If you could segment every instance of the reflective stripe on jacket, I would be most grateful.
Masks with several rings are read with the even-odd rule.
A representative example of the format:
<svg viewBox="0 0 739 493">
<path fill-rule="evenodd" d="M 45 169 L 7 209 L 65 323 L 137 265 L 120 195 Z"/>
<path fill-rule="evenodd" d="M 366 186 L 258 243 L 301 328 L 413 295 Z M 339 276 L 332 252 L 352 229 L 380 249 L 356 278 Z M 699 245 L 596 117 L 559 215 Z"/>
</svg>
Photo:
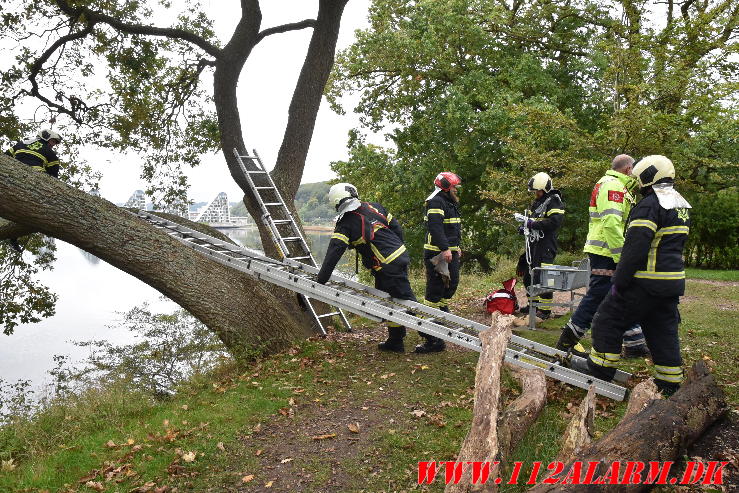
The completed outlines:
<svg viewBox="0 0 739 493">
<path fill-rule="evenodd" d="M 663 297 L 684 295 L 685 279 L 683 253 L 689 230 L 690 223 L 689 208 L 666 209 L 661 206 L 657 197 L 650 189 L 643 199 L 635 206 L 630 215 L 622 255 L 613 278 L 614 284 L 620 289 L 627 289 L 632 282 L 640 284 L 652 295 Z"/>
<path fill-rule="evenodd" d="M 634 199 L 626 187 L 631 178 L 624 174 L 610 169 L 596 184 L 591 195 L 589 210 L 589 226 L 587 238 L 583 251 L 611 258 L 617 263 L 619 262 L 624 241 L 624 225 L 630 211 Z"/>
<path fill-rule="evenodd" d="M 430 252 L 439 252 L 445 250 L 460 251 L 461 227 L 461 217 L 458 204 L 451 198 L 450 193 L 441 191 L 425 203 L 426 209 L 424 220 L 426 223 L 427 232 L 424 246 L 424 250 Z"/>
</svg>

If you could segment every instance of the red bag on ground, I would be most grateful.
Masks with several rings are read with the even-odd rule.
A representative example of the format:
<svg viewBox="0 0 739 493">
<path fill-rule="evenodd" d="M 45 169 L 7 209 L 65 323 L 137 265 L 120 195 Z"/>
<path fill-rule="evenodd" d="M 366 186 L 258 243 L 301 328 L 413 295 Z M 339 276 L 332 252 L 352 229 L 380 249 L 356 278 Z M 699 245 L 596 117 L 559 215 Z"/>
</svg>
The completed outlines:
<svg viewBox="0 0 739 493">
<path fill-rule="evenodd" d="M 503 288 L 489 293 L 484 300 L 487 313 L 492 313 L 498 311 L 504 314 L 513 314 L 519 307 L 514 290 L 516 282 L 516 278 L 511 278 L 503 283 Z"/>
</svg>

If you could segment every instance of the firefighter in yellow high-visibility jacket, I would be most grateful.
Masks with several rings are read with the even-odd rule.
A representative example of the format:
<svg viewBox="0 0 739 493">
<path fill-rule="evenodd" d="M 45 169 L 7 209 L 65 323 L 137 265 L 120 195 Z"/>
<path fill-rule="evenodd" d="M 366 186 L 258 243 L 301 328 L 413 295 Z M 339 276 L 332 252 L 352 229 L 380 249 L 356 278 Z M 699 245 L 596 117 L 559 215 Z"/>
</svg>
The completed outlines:
<svg viewBox="0 0 739 493">
<path fill-rule="evenodd" d="M 584 347 L 579 342 L 589 329 L 596 311 L 610 289 L 612 277 L 620 258 L 624 240 L 624 226 L 634 201 L 633 193 L 637 182 L 631 175 L 635 159 L 623 153 L 613 159 L 610 170 L 597 182 L 592 191 L 589 207 L 589 227 L 586 244 L 583 250 L 589 256 L 591 272 L 588 290 L 572 317 L 564 327 L 557 345 L 558 349 L 571 352 L 583 357 L 587 356 Z M 649 355 L 640 325 L 636 325 L 624 333 L 624 357 L 628 358 Z"/>
</svg>

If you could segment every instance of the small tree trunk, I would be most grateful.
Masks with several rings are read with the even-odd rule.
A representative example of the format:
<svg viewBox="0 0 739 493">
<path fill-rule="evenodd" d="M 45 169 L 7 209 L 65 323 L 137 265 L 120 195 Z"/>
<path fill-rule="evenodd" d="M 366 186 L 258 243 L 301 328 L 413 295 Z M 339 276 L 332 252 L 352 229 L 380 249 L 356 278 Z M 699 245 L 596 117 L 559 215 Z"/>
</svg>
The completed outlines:
<svg viewBox="0 0 739 493">
<path fill-rule="evenodd" d="M 723 391 L 718 387 L 704 362 L 699 360 L 693 367 L 681 388 L 669 399 L 651 401 L 642 411 L 626 417 L 610 432 L 600 440 L 589 445 L 576 455 L 575 460 L 582 463 L 582 480 L 589 461 L 599 464 L 594 479 L 603 476 L 606 483 L 610 483 L 611 476 L 615 471 L 621 479 L 628 472 L 626 461 L 646 464 L 650 461 L 674 461 L 680 458 L 686 449 L 713 423 L 726 412 L 727 407 Z M 644 484 L 629 485 L 625 484 L 578 484 L 541 484 L 528 491 L 537 493 L 550 492 L 584 492 L 596 490 L 600 492 L 637 492 L 649 490 L 652 485 Z M 567 477 L 574 465 L 572 461 L 565 466 L 559 479 Z M 649 470 L 639 471 L 643 480 L 648 475 Z M 618 462 L 618 472 L 611 466 Z"/>
<path fill-rule="evenodd" d="M 506 365 L 506 367 L 521 384 L 521 395 L 508 406 L 501 417 L 498 434 L 500 453 L 502 460 L 507 463 L 516 447 L 527 431 L 540 415 L 546 403 L 546 378 L 542 369 L 527 369 Z"/>
<path fill-rule="evenodd" d="M 473 420 L 470 430 L 461 447 L 457 461 L 495 461 L 499 453 L 497 428 L 500 388 L 500 377 L 503 360 L 511 332 L 513 316 L 505 315 L 493 313 L 491 329 L 479 333 L 483 348 L 478 360 L 475 382 L 475 400 L 473 410 Z M 472 469 L 465 467 L 461 479 L 457 484 L 448 483 L 444 493 L 453 493 L 471 491 L 496 492 L 498 487 L 490 480 L 482 484 L 472 485 Z M 500 467 L 491 467 L 489 471 L 490 477 L 495 478 Z"/>
</svg>

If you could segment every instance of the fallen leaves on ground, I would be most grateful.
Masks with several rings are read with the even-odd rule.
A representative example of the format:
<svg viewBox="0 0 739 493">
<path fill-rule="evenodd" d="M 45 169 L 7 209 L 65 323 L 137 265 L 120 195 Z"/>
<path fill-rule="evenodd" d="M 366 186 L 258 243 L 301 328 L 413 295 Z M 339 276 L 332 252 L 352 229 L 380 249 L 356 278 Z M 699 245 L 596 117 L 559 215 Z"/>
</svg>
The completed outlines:
<svg viewBox="0 0 739 493">
<path fill-rule="evenodd" d="M 358 422 L 356 423 L 349 423 L 347 426 L 350 432 L 359 434 L 358 433 L 360 432 L 360 426 Z"/>
<path fill-rule="evenodd" d="M 254 479 L 254 475 L 250 474 L 251 475 L 246 475 L 241 478 L 241 479 L 243 483 L 247 483 L 253 480 Z"/>
<path fill-rule="evenodd" d="M 314 440 L 322 440 L 331 439 L 336 437 L 336 434 L 334 433 L 329 433 L 331 434 L 327 434 L 312 436 L 311 438 Z"/>
<path fill-rule="evenodd" d="M 16 468 L 16 464 L 14 464 L 14 460 L 12 458 L 7 460 L 2 460 L 0 468 L 3 472 L 8 472 L 12 471 Z"/>
</svg>

